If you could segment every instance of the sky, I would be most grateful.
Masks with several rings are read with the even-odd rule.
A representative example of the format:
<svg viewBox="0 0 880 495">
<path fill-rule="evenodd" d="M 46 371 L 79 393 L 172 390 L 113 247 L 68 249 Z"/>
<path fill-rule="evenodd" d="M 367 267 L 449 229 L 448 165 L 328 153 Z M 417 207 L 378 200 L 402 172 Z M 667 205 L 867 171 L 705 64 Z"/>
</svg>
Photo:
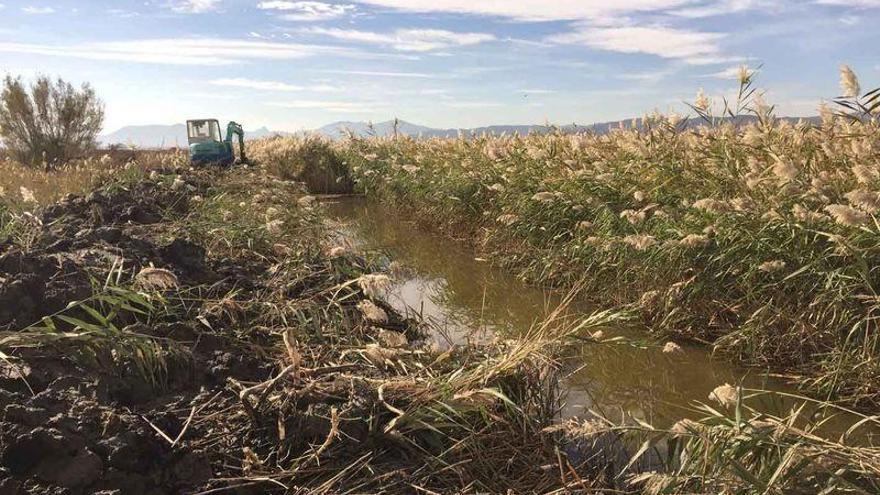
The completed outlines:
<svg viewBox="0 0 880 495">
<path fill-rule="evenodd" d="M 394 117 L 431 127 L 458 128 L 497 124 L 585 124 L 631 118 L 654 110 L 684 113 L 700 87 L 717 101 L 735 91 L 737 69 L 742 65 L 760 69 L 757 82 L 780 115 L 815 116 L 820 101 L 839 95 L 838 70 L 842 63 L 853 67 L 866 89 L 880 86 L 880 0 L 140 0 L 0 0 L 0 72 L 31 79 L 40 74 L 91 84 L 106 103 L 106 132 L 126 125 L 179 123 L 193 117 L 240 121 L 247 129 L 304 130 L 343 120 L 380 122 Z"/>
</svg>

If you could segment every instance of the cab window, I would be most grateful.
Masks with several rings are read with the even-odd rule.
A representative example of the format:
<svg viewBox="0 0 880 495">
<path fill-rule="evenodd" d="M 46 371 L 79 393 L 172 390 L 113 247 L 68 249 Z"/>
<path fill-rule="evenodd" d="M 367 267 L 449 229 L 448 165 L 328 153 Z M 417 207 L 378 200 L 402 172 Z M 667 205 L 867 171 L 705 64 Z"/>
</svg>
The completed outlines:
<svg viewBox="0 0 880 495">
<path fill-rule="evenodd" d="M 220 131 L 218 122 L 213 120 L 208 121 L 192 121 L 188 122 L 188 136 L 190 143 L 194 143 L 212 141 L 221 141 Z"/>
</svg>

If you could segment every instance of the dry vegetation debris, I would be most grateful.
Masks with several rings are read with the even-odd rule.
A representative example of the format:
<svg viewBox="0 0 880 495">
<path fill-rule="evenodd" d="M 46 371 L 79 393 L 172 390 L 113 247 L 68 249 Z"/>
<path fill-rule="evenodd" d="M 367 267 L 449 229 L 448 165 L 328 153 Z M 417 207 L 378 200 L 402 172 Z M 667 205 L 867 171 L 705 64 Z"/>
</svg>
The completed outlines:
<svg viewBox="0 0 880 495">
<path fill-rule="evenodd" d="M 320 214 L 300 185 L 246 167 L 227 172 L 159 169 L 112 181 L 84 196 L 70 195 L 35 212 L 33 224 L 17 226 L 0 250 L 0 336 L 3 377 L 0 381 L 0 485 L 4 493 L 268 493 L 411 492 L 417 488 L 439 492 L 549 491 L 576 479 L 576 470 L 556 455 L 554 437 L 542 431 L 555 414 L 554 362 L 545 356 L 550 341 L 549 328 L 517 343 L 441 351 L 425 342 L 417 325 L 398 316 L 379 296 L 390 280 L 355 252 L 330 255 Z M 559 466 L 549 469 L 536 465 L 537 458 Z M 601 316 L 587 326 L 603 324 Z"/>
</svg>

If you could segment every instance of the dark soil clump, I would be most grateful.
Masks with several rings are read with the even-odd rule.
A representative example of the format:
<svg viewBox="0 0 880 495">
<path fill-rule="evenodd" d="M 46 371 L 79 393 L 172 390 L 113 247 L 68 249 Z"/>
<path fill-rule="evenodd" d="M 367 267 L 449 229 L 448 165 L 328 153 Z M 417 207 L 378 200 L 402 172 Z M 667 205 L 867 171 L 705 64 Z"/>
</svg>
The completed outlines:
<svg viewBox="0 0 880 495">
<path fill-rule="evenodd" d="M 444 493 L 505 492 L 511 485 L 524 492 L 542 492 L 559 484 L 534 459 L 558 460 L 551 437 L 542 433 L 553 413 L 546 360 L 534 358 L 547 344 L 530 342 L 443 351 L 428 345 L 417 323 L 403 318 L 376 295 L 382 282 L 370 261 L 359 255 L 327 256 L 327 229 L 299 185 L 244 168 L 225 171 L 162 171 L 140 181 L 112 183 L 83 197 L 69 196 L 43 210 L 27 244 L 4 243 L 0 249 L 0 449 L 0 494 L 124 495 L 198 493 L 215 489 L 237 494 L 290 493 L 412 493 L 415 485 Z"/>
<path fill-rule="evenodd" d="M 0 467 L 0 493 L 129 494 L 183 493 L 205 484 L 214 474 L 211 462 L 217 462 L 216 455 L 180 442 L 172 446 L 156 429 L 176 435 L 184 427 L 179 417 L 168 409 L 174 406 L 191 409 L 190 403 L 201 399 L 202 387 L 224 387 L 228 379 L 261 380 L 268 376 L 274 363 L 238 355 L 238 347 L 226 334 L 204 335 L 209 329 L 189 321 L 176 321 L 166 314 L 145 325 L 133 317 L 123 332 L 161 338 L 163 346 L 184 348 L 159 382 L 147 379 L 114 356 L 95 356 L 95 362 L 115 362 L 113 367 L 89 366 L 64 350 L 65 344 L 17 348 L 15 364 L 3 361 L 0 379 Z M 24 333 L 44 317 L 62 312 L 70 303 L 89 299 L 116 265 L 122 273 L 135 274 L 152 265 L 172 272 L 182 287 L 214 282 L 210 291 L 217 295 L 233 287 L 213 272 L 204 247 L 183 237 L 169 237 L 167 225 L 189 213 L 191 198 L 207 192 L 209 173 L 188 174 L 169 187 L 170 170 L 160 178 L 126 185 L 114 184 L 83 197 L 69 196 L 42 211 L 42 224 L 34 245 L 25 247 L 5 243 L 0 251 L 0 329 Z M 85 319 L 83 312 L 74 310 L 70 314 Z"/>
</svg>

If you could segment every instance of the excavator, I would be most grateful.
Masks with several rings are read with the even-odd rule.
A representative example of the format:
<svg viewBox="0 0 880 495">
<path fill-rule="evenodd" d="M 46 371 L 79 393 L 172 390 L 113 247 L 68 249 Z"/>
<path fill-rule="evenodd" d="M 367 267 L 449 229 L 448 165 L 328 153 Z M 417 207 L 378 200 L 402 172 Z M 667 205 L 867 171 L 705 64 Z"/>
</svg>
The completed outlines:
<svg viewBox="0 0 880 495">
<path fill-rule="evenodd" d="M 214 165 L 229 166 L 236 162 L 233 143 L 233 135 L 237 135 L 239 148 L 239 162 L 246 162 L 244 140 L 244 132 L 242 126 L 235 122 L 228 122 L 225 140 L 222 135 L 218 119 L 203 119 L 201 120 L 187 120 L 187 129 L 190 161 L 193 166 Z"/>
</svg>

